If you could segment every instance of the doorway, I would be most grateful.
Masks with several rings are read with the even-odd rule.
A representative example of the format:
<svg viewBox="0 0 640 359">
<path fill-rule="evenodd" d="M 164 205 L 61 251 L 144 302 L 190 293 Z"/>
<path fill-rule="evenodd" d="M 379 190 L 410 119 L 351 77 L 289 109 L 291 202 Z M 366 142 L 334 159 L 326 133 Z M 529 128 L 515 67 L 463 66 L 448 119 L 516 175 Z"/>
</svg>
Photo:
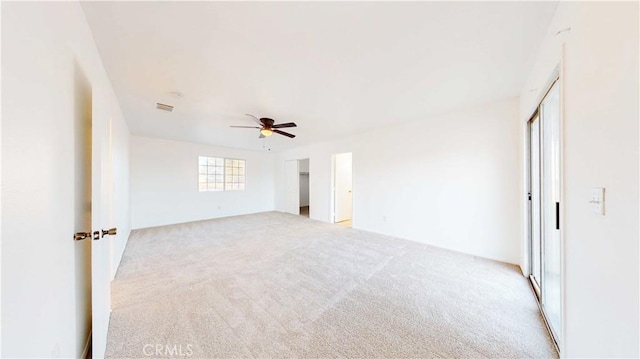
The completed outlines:
<svg viewBox="0 0 640 359">
<path fill-rule="evenodd" d="M 558 349 L 560 347 L 562 322 L 562 292 L 563 286 L 561 268 L 562 249 L 561 238 L 561 207 L 560 120 L 560 80 L 556 79 L 542 100 L 528 124 L 529 163 L 529 246 L 530 280 L 538 298 L 543 315 Z"/>
<path fill-rule="evenodd" d="M 333 218 L 334 222 L 346 227 L 352 227 L 352 205 L 353 201 L 352 192 L 352 153 L 343 153 L 334 155 L 334 176 L 333 181 L 334 207 Z"/>
<path fill-rule="evenodd" d="M 303 216 L 310 217 L 309 159 L 302 159 L 298 160 L 287 160 L 284 162 L 285 192 L 285 212 Z"/>
<path fill-rule="evenodd" d="M 300 208 L 299 212 L 301 216 L 310 217 L 310 200 L 309 175 L 310 177 L 309 168 L 309 159 L 303 159 L 299 161 L 298 167 L 299 169 L 299 204 Z"/>
</svg>

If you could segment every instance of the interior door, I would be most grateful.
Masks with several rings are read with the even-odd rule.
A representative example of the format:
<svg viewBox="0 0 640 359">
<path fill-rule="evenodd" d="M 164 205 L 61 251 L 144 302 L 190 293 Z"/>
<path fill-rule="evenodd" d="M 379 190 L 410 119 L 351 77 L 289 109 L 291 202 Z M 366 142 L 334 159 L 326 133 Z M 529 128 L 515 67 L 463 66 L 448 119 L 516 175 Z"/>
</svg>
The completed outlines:
<svg viewBox="0 0 640 359">
<path fill-rule="evenodd" d="M 334 217 L 335 215 L 334 222 L 340 222 L 352 219 L 352 153 L 343 153 L 335 156 L 334 185 Z"/>
<path fill-rule="evenodd" d="M 74 188 L 75 266 L 76 336 L 77 340 L 76 357 L 82 357 L 87 354 L 89 333 L 91 333 L 91 357 L 96 358 L 104 358 L 110 312 L 110 251 L 109 236 L 117 234 L 115 228 L 110 228 L 112 213 L 111 203 L 112 191 L 111 120 L 97 115 L 105 112 L 100 108 L 101 104 L 92 93 L 92 87 L 80 68 L 76 65 L 74 95 L 75 106 L 74 131 Z"/>
<path fill-rule="evenodd" d="M 298 160 L 289 160 L 285 162 L 284 171 L 285 169 L 285 211 L 292 214 L 299 215 L 300 213 L 299 175 L 299 171 Z"/>
<path fill-rule="evenodd" d="M 74 89 L 74 173 L 74 232 L 79 234 L 74 236 L 75 278 L 75 305 L 76 343 L 75 354 L 78 358 L 87 354 L 89 341 L 92 330 L 92 292 L 91 264 L 92 210 L 92 87 L 80 69 L 76 67 Z"/>
<path fill-rule="evenodd" d="M 94 101 L 94 122 L 92 154 L 92 200 L 91 204 L 92 214 L 92 227 L 94 231 L 94 237 L 91 241 L 92 313 L 92 358 L 103 358 L 105 353 L 110 312 L 110 235 L 115 235 L 115 230 L 108 231 L 111 227 L 111 197 L 111 122 L 109 118 L 97 118 L 95 114 L 104 112 L 95 111 L 95 106 L 99 104 Z"/>
</svg>

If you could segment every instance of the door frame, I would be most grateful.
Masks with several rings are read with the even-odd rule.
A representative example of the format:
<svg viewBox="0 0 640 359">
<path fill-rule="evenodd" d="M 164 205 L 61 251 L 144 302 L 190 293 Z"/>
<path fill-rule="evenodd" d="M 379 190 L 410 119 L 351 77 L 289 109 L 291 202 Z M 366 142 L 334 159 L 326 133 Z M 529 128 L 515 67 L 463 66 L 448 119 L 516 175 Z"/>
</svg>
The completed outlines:
<svg viewBox="0 0 640 359">
<path fill-rule="evenodd" d="M 559 87 L 559 141 L 559 173 L 560 191 L 559 198 L 560 202 L 559 209 L 560 213 L 559 220 L 560 257 L 561 313 L 560 338 L 566 338 L 566 324 L 565 315 L 566 311 L 565 250 L 564 232 L 565 224 L 564 218 L 566 217 L 564 207 L 565 198 L 564 161 L 564 93 L 562 70 L 563 60 L 555 69 L 550 78 L 545 84 L 544 90 L 537 100 L 535 109 L 526 122 L 525 139 L 525 158 L 526 194 L 530 199 L 531 187 L 531 123 L 540 114 L 540 106 L 556 82 Z M 559 342 L 556 334 L 549 323 L 546 313 L 542 305 L 542 282 L 539 288 L 536 282 L 532 277 L 533 268 L 532 253 L 532 243 L 533 239 L 532 232 L 532 200 L 528 199 L 525 224 L 527 236 L 526 245 L 526 274 L 535 296 L 540 311 L 555 348 L 559 354 L 563 352 L 563 344 L 565 340 Z M 544 258 L 544 238 L 541 230 L 541 242 L 540 267 Z M 539 131 L 541 137 L 544 124 L 539 117 L 540 125 Z M 544 281 L 544 273 L 541 273 L 541 282 Z M 541 172 L 543 164 L 541 156 L 540 161 Z"/>
<path fill-rule="evenodd" d="M 533 197 L 532 178 L 533 174 L 531 170 L 532 168 L 532 147 L 533 143 L 531 142 L 532 134 L 532 128 L 534 120 L 539 121 L 538 126 L 538 147 L 540 150 L 540 140 L 542 127 L 542 123 L 539 116 L 538 105 L 526 125 L 526 146 L 527 150 L 526 157 L 527 161 L 526 170 L 526 176 L 528 197 L 527 206 L 527 257 L 528 261 L 527 276 L 539 301 L 541 297 L 541 291 L 540 287 L 541 283 L 537 283 L 534 274 L 534 263 L 532 259 L 533 255 Z M 542 228 L 539 228 L 540 236 L 540 261 L 539 265 L 542 266 L 542 258 L 544 254 L 543 250 L 542 235 Z M 540 174 L 542 169 L 542 159 L 539 154 L 538 166 Z M 542 282 L 542 269 L 539 277 Z M 539 212 L 539 214 L 540 220 L 543 218 Z M 540 185 L 538 191 L 541 192 L 541 187 Z"/>
</svg>

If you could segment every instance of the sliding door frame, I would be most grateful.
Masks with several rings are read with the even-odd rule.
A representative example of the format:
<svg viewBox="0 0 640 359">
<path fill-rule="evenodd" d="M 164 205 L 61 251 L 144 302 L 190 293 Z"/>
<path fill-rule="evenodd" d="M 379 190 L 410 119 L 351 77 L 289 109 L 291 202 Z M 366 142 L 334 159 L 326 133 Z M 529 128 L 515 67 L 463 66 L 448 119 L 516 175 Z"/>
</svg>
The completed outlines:
<svg viewBox="0 0 640 359">
<path fill-rule="evenodd" d="M 542 127 L 538 109 L 539 109 L 539 104 L 535 112 L 527 123 L 527 173 L 528 209 L 527 221 L 528 225 L 528 277 L 539 301 L 541 297 L 541 290 L 540 288 L 542 276 L 542 271 L 540 267 L 540 284 L 534 275 L 536 271 L 534 267 L 533 253 L 534 247 L 534 222 L 533 218 L 534 214 L 534 208 L 533 203 L 535 196 L 532 179 L 534 175 L 532 170 L 533 164 L 533 145 L 532 141 L 534 121 L 538 121 L 538 135 L 537 140 L 539 153 L 541 148 L 541 133 Z M 540 242 L 538 246 L 539 256 L 540 256 L 538 264 L 541 268 L 543 259 L 542 232 L 541 222 L 538 231 L 540 238 Z M 538 153 L 538 174 L 541 175 L 542 165 L 542 158 Z M 538 191 L 537 195 L 540 196 L 541 192 L 541 181 L 538 179 Z M 543 220 L 540 210 L 538 214 L 539 221 Z"/>
<path fill-rule="evenodd" d="M 527 220 L 526 218 L 528 241 L 527 239 L 528 278 L 531 286 L 536 296 L 537 302 L 548 331 L 559 354 L 563 343 L 559 341 L 558 337 L 565 339 L 565 315 L 566 311 L 565 304 L 565 251 L 563 229 L 564 231 L 564 163 L 563 159 L 564 153 L 564 112 L 563 89 L 560 70 L 562 66 L 558 66 L 538 101 L 536 107 L 526 123 L 526 171 L 526 180 L 528 201 L 527 208 Z M 541 227 L 540 231 L 541 240 L 540 251 L 541 283 L 537 283 L 533 275 L 533 224 L 532 178 L 533 174 L 531 170 L 532 158 L 532 151 L 531 134 L 533 121 L 537 119 L 539 123 L 539 138 L 540 142 L 539 149 L 542 154 L 542 137 L 544 122 L 541 116 L 541 105 L 555 84 L 559 86 L 560 103 L 559 114 L 559 139 L 560 143 L 559 152 L 560 205 L 559 227 L 560 251 L 561 321 L 560 328 L 556 328 L 561 333 L 556 333 L 549 322 L 548 317 L 542 302 L 543 294 L 544 270 L 542 269 L 544 258 L 544 234 Z M 543 172 L 543 156 L 539 155 L 539 172 Z M 540 181 L 539 195 L 542 196 L 543 185 Z M 541 222 L 543 216 L 539 214 Z"/>
</svg>

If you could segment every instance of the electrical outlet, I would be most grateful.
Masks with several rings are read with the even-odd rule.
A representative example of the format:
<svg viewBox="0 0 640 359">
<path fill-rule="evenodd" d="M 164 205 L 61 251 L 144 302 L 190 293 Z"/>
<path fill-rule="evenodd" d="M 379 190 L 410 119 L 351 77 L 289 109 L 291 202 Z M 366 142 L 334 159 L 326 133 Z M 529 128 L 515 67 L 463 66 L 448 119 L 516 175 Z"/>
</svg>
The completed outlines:
<svg viewBox="0 0 640 359">
<path fill-rule="evenodd" d="M 592 213 L 598 215 L 605 215 L 605 189 L 601 187 L 591 188 L 591 194 L 589 202 L 591 209 Z"/>
<path fill-rule="evenodd" d="M 385 215 L 386 216 L 382 216 L 382 221 L 385 222 L 387 221 L 387 216 Z"/>
</svg>

